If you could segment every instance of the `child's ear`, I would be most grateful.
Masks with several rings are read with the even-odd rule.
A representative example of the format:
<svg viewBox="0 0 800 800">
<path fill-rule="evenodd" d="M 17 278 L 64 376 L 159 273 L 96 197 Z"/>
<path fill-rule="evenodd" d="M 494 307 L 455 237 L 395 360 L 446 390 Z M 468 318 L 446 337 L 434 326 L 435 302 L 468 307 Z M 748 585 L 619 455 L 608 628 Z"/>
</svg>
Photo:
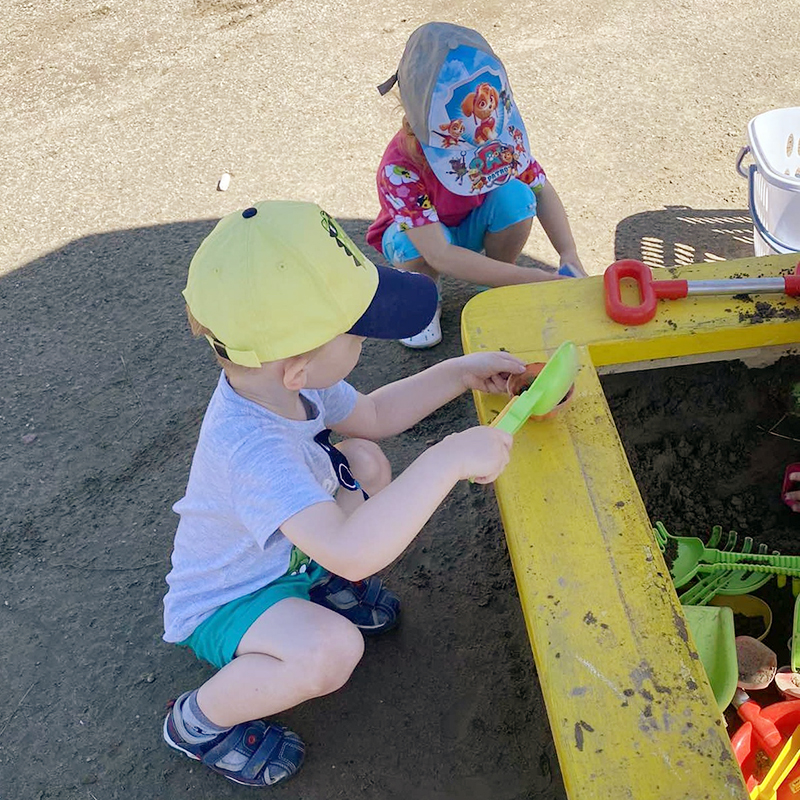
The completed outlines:
<svg viewBox="0 0 800 800">
<path fill-rule="evenodd" d="M 298 391 L 306 387 L 307 381 L 307 367 L 310 360 L 308 355 L 298 355 L 285 360 L 283 370 L 283 385 L 289 390 L 294 391 Z"/>
</svg>

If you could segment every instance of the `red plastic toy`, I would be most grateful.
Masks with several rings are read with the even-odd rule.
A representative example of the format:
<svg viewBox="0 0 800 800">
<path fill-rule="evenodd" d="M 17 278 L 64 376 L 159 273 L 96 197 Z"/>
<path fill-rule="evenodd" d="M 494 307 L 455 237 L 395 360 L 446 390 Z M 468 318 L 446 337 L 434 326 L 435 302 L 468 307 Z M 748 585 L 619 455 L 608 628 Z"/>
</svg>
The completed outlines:
<svg viewBox="0 0 800 800">
<path fill-rule="evenodd" d="M 641 325 L 655 317 L 658 299 L 678 299 L 693 295 L 726 295 L 780 292 L 792 296 L 800 296 L 800 262 L 796 268 L 794 274 L 775 278 L 745 278 L 699 281 L 675 280 L 653 280 L 652 270 L 640 261 L 629 259 L 616 262 L 607 268 L 604 275 L 605 305 L 608 316 L 616 322 L 627 325 Z M 629 306 L 621 300 L 621 280 L 629 278 L 637 283 L 640 300 L 638 305 Z"/>
<path fill-rule="evenodd" d="M 749 721 L 744 723 L 731 738 L 732 749 L 742 770 L 748 791 L 752 792 L 755 787 L 764 780 L 773 762 L 778 758 L 783 745 L 787 742 L 800 724 L 800 700 L 775 703 L 760 710 L 759 714 L 761 721 L 777 728 L 780 736 L 779 744 L 770 746 L 766 744 Z M 787 775 L 781 786 L 777 790 L 777 800 L 795 800 L 800 789 L 800 764 L 796 764 Z"/>
<path fill-rule="evenodd" d="M 793 473 L 800 473 L 800 462 L 795 462 L 787 466 L 785 470 L 781 493 L 781 499 L 790 507 L 794 504 L 786 499 L 786 493 L 795 490 L 800 489 L 800 482 L 791 480 L 789 476 Z"/>
</svg>

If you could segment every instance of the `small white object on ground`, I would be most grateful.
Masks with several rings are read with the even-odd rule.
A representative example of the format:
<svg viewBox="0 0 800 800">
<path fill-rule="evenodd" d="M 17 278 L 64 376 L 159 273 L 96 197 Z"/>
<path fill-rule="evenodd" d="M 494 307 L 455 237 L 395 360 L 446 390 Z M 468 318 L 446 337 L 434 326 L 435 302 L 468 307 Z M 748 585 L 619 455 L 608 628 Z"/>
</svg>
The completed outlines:
<svg viewBox="0 0 800 800">
<path fill-rule="evenodd" d="M 217 185 L 217 191 L 226 191 L 229 187 L 231 179 L 231 175 L 228 173 L 223 173 L 220 178 Z"/>
</svg>

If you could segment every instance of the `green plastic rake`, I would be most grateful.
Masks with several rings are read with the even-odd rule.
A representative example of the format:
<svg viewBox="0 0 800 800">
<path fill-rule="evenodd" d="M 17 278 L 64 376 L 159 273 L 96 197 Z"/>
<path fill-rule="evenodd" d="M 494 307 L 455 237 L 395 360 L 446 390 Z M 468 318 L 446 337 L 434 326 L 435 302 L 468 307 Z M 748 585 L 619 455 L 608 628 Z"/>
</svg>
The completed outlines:
<svg viewBox="0 0 800 800">
<path fill-rule="evenodd" d="M 706 572 L 707 565 L 698 561 L 695 575 L 699 578 L 694 585 L 678 596 L 683 605 L 706 605 L 716 594 L 735 595 L 751 593 L 772 579 L 775 572 L 756 569 L 749 563 L 754 556 L 752 552 L 754 542 L 751 537 L 745 537 L 740 551 L 734 552 L 739 536 L 734 530 L 724 535 L 721 526 L 714 526 L 710 538 L 705 546 L 700 538 L 675 536 L 669 533 L 661 522 L 656 522 L 653 532 L 660 548 L 670 562 L 670 573 L 677 589 L 689 582 L 692 576 L 686 576 L 687 569 L 691 569 L 691 553 L 700 550 L 745 559 L 745 563 L 732 564 L 723 562 L 721 570 L 716 564 Z M 780 557 L 776 550 L 769 556 L 767 544 L 759 543 L 757 556 Z M 682 552 L 683 558 L 676 568 L 677 557 Z M 717 545 L 723 542 L 723 550 L 716 549 Z"/>
</svg>

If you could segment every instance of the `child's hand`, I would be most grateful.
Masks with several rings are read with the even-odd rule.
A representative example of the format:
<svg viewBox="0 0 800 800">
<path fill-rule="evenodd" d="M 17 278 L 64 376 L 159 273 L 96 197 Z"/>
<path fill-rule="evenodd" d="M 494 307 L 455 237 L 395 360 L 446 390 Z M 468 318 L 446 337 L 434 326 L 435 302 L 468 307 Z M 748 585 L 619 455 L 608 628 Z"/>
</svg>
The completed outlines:
<svg viewBox="0 0 800 800">
<path fill-rule="evenodd" d="M 576 253 L 572 252 L 573 253 L 564 253 L 560 255 L 559 271 L 560 273 L 562 268 L 566 267 L 570 270 L 570 274 L 576 277 L 587 277 L 586 271 Z"/>
<path fill-rule="evenodd" d="M 508 463 L 513 442 L 513 437 L 505 431 L 486 426 L 477 426 L 458 433 L 449 435 L 435 447 L 443 449 L 447 454 L 448 459 L 454 459 L 459 479 L 469 479 L 476 483 L 485 484 L 493 482 L 502 472 Z"/>
<path fill-rule="evenodd" d="M 519 359 L 506 352 L 472 353 L 456 359 L 462 370 L 462 380 L 465 388 L 476 390 L 488 393 L 501 394 L 506 392 L 506 383 L 509 375 L 523 373 L 526 365 Z"/>
</svg>

